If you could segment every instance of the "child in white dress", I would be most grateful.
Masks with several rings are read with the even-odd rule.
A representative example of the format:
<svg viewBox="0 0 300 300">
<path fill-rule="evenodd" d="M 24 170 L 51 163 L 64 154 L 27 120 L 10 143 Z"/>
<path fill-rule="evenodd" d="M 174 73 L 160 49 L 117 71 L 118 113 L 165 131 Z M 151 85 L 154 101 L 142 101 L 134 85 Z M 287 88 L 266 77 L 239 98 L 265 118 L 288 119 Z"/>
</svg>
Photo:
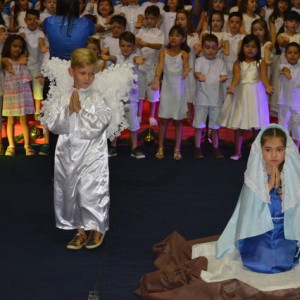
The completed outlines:
<svg viewBox="0 0 300 300">
<path fill-rule="evenodd" d="M 273 88 L 270 83 L 267 74 L 267 67 L 265 62 L 261 59 L 259 39 L 253 35 L 246 35 L 242 42 L 241 50 L 238 56 L 238 60 L 234 63 L 233 70 L 233 78 L 231 84 L 228 88 L 228 94 L 225 99 L 219 115 L 219 124 L 223 127 L 235 129 L 235 154 L 229 158 L 233 160 L 239 160 L 241 157 L 241 150 L 243 139 L 243 130 L 251 130 L 259 129 L 269 124 L 269 114 L 267 94 L 273 93 Z"/>
<path fill-rule="evenodd" d="M 239 12 L 242 13 L 243 19 L 243 33 L 247 34 L 251 33 L 251 25 L 253 21 L 260 18 L 261 17 L 257 14 L 258 4 L 258 0 L 242 0 L 241 6 L 240 7 Z"/>
<path fill-rule="evenodd" d="M 194 27 L 193 16 L 191 12 L 186 10 L 182 10 L 177 13 L 176 18 L 176 25 L 182 26 L 187 32 L 187 44 L 190 48 L 189 59 L 189 63 L 190 71 L 188 74 L 185 82 L 186 86 L 185 90 L 187 105 L 188 107 L 187 120 L 191 125 L 193 113 L 193 104 L 195 95 L 196 85 L 196 80 L 194 76 L 194 69 L 196 58 L 196 56 L 200 55 L 201 49 L 200 41 L 199 36 L 195 31 L 194 33 Z"/>
<path fill-rule="evenodd" d="M 175 24 L 176 15 L 179 10 L 183 9 L 183 6 L 180 0 L 167 0 L 162 13 L 162 17 L 161 30 L 163 31 L 165 39 L 164 44 L 168 44 L 169 31 Z"/>
<path fill-rule="evenodd" d="M 254 21 L 253 22 L 251 28 L 251 34 L 255 35 L 259 38 L 261 46 L 261 58 L 264 59 L 264 60 L 268 67 L 270 67 L 272 63 L 272 53 L 273 45 L 271 41 L 270 42 L 270 37 L 267 22 L 263 19 L 258 19 Z"/>
<path fill-rule="evenodd" d="M 203 32 L 210 32 L 211 20 L 211 14 L 214 10 L 220 12 L 223 16 L 223 22 L 222 31 L 226 32 L 227 30 L 228 13 L 227 1 L 225 0 L 208 0 L 206 4 L 206 11 L 201 13 L 200 20 L 197 27 L 196 31 L 200 33 Z"/>
<path fill-rule="evenodd" d="M 42 22 L 48 17 L 53 16 L 56 12 L 56 0 L 45 0 L 43 1 L 42 2 L 43 6 L 41 10 L 40 17 L 40 21 Z"/>
<path fill-rule="evenodd" d="M 269 18 L 272 13 L 273 13 L 275 5 L 275 0 L 267 0 L 266 3 L 266 5 L 262 7 L 259 13 L 259 14 L 267 23 L 269 27 Z"/>
<path fill-rule="evenodd" d="M 161 92 L 160 105 L 158 115 L 161 119 L 159 123 L 159 146 L 156 155 L 156 159 L 162 159 L 164 156 L 164 141 L 168 123 L 171 118 L 175 123 L 175 146 L 173 159 L 178 160 L 182 159 L 180 148 L 181 148 L 182 132 L 182 120 L 186 117 L 187 109 L 187 104 L 185 98 L 185 79 L 189 71 L 189 48 L 186 43 L 187 37 L 187 32 L 181 27 L 176 25 L 171 28 L 169 35 L 169 43 L 165 49 L 160 52 L 159 61 L 155 72 L 155 76 L 151 86 L 155 90 L 159 89 L 160 79 L 163 71 L 164 75 Z"/>
<path fill-rule="evenodd" d="M 56 98 L 52 99 L 46 110 L 44 121 L 51 132 L 59 134 L 56 150 L 55 159 L 54 186 L 54 197 L 56 224 L 59 229 L 72 230 L 76 229 L 77 233 L 67 245 L 67 249 L 74 250 L 79 250 L 83 247 L 91 250 L 101 245 L 105 234 L 109 226 L 109 205 L 110 201 L 109 190 L 109 178 L 106 129 L 111 119 L 111 112 L 98 92 L 94 91 L 92 84 L 95 78 L 97 59 L 92 50 L 79 48 L 72 53 L 69 74 L 74 78 L 74 86 Z M 85 231 L 90 231 L 88 239 Z"/>
<path fill-rule="evenodd" d="M 200 35 L 200 41 L 202 46 L 202 39 L 205 34 L 209 34 L 210 33 L 215 35 L 218 39 L 218 49 L 219 49 L 217 57 L 223 59 L 223 39 L 225 32 L 222 30 L 224 25 L 224 17 L 222 12 L 218 11 L 213 11 L 210 16 L 209 19 L 210 29 L 205 31 Z"/>
<path fill-rule="evenodd" d="M 27 65 L 28 60 L 26 42 L 22 36 L 14 34 L 10 34 L 3 45 L 1 62 L 5 72 L 4 83 L 3 106 L 2 115 L 7 117 L 7 136 L 9 144 L 5 153 L 6 156 L 15 156 L 14 126 L 15 116 L 19 116 L 24 138 L 24 147 L 26 156 L 30 156 L 35 155 L 35 151 L 30 145 L 30 138 L 27 114 L 34 114 L 34 107 L 31 86 L 31 77 Z"/>
</svg>

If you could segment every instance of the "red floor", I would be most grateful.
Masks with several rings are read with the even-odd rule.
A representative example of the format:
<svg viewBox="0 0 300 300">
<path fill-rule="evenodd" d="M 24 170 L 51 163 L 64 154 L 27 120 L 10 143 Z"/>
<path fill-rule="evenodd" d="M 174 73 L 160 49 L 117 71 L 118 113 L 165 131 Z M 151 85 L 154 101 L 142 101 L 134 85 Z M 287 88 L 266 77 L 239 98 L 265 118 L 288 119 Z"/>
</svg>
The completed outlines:
<svg viewBox="0 0 300 300">
<path fill-rule="evenodd" d="M 145 138 L 146 129 L 151 128 L 156 137 L 158 130 L 158 126 L 149 127 L 149 114 L 148 116 L 149 108 L 149 103 L 146 101 L 144 101 L 143 120 L 139 132 L 140 140 Z M 36 138 L 34 134 L 36 126 L 42 133 L 42 128 L 38 122 L 34 121 L 33 116 L 30 116 L 30 120 L 29 122 L 32 135 L 32 143 L 39 144 L 44 144 L 44 137 L 40 136 Z M 183 142 L 193 143 L 193 137 L 194 131 L 192 126 L 188 124 L 184 120 L 183 137 Z M 221 128 L 219 133 L 220 139 L 228 141 L 233 142 L 234 138 L 234 134 L 233 130 L 225 128 Z M 22 143 L 22 129 L 20 123 L 16 121 L 15 128 L 15 135 L 17 143 Z M 166 140 L 174 140 L 175 132 L 175 128 L 170 121 L 167 131 Z M 127 129 L 122 134 L 120 138 L 124 140 L 129 139 L 129 134 Z M 2 137 L 5 138 L 6 136 L 6 125 L 5 121 L 2 125 Z M 251 137 L 252 135 L 251 131 L 246 131 L 243 138 L 247 139 Z M 278 121 L 274 118 L 271 118 L 271 121 L 276 123 Z"/>
</svg>

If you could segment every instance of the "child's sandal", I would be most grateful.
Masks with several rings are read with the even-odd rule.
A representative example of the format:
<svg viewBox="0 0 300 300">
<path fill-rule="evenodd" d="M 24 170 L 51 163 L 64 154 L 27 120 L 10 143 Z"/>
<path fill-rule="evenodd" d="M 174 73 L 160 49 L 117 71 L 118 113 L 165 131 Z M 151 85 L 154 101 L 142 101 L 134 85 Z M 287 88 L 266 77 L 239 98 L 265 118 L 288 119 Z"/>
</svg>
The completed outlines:
<svg viewBox="0 0 300 300">
<path fill-rule="evenodd" d="M 163 148 L 159 148 L 155 156 L 157 159 L 163 159 L 164 157 L 164 155 Z"/>
<path fill-rule="evenodd" d="M 25 151 L 25 155 L 28 156 L 34 156 L 35 155 L 35 151 L 34 150 L 31 146 L 27 145 L 29 146 L 24 146 Z"/>
<path fill-rule="evenodd" d="M 173 155 L 174 160 L 181 160 L 182 158 L 182 157 L 181 153 L 179 149 L 175 149 L 174 152 L 174 157 Z"/>
<path fill-rule="evenodd" d="M 14 156 L 15 154 L 15 147 L 13 146 L 8 146 L 5 153 L 5 156 Z"/>
</svg>

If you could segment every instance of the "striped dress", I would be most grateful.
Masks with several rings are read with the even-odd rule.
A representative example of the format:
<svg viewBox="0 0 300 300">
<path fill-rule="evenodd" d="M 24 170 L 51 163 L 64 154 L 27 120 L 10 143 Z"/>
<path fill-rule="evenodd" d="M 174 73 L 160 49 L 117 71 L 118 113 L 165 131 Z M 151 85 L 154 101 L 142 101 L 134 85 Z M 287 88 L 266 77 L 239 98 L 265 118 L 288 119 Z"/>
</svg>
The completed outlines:
<svg viewBox="0 0 300 300">
<path fill-rule="evenodd" d="M 19 62 L 14 61 L 10 61 L 15 71 L 15 74 L 11 74 L 5 71 L 4 89 L 3 102 L 3 109 L 2 116 L 20 116 L 28 114 L 33 114 L 35 110 L 34 107 L 32 92 L 31 87 L 31 80 L 32 80 L 26 65 L 20 65 Z"/>
</svg>

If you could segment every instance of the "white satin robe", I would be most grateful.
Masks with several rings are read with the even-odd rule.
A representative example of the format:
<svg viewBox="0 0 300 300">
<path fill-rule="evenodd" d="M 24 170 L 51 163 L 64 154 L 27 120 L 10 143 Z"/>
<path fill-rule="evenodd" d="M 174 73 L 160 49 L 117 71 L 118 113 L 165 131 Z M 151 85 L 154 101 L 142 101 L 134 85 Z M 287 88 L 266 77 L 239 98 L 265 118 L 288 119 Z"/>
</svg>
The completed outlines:
<svg viewBox="0 0 300 300">
<path fill-rule="evenodd" d="M 103 233 L 109 229 L 109 205 L 110 201 L 109 190 L 109 177 L 106 130 L 111 118 L 111 111 L 97 93 L 96 94 L 91 88 L 78 90 L 82 110 L 78 114 L 74 113 L 69 117 L 69 104 L 71 95 L 73 90 L 68 91 L 58 99 L 53 99 L 48 108 L 46 123 L 49 130 L 59 136 L 56 148 L 55 159 L 54 186 L 54 200 L 56 223 L 57 227 L 63 229 L 75 229 L 82 228 L 86 230 L 93 229 Z"/>
</svg>

